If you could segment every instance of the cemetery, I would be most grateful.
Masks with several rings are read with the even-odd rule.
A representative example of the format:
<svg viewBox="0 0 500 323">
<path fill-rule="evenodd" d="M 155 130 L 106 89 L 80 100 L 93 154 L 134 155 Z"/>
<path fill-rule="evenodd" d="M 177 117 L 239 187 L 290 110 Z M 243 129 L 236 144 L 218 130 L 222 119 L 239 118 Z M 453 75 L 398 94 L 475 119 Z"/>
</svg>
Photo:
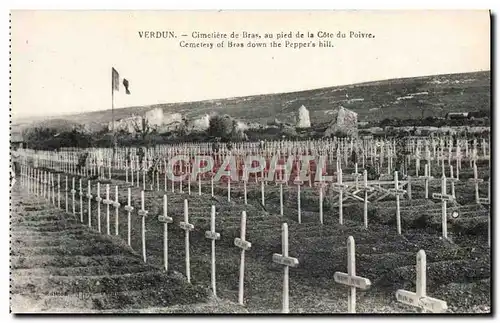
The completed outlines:
<svg viewBox="0 0 500 323">
<path fill-rule="evenodd" d="M 37 216 L 23 217 L 23 225 L 39 227 L 40 235 L 61 239 L 57 233 L 66 231 L 88 237 L 83 245 L 69 242 L 63 249 L 51 247 L 50 240 L 29 249 L 30 256 L 43 255 L 49 266 L 58 267 L 62 276 L 78 281 L 78 267 L 97 266 L 91 263 L 64 264 L 63 251 L 82 256 L 98 253 L 102 257 L 110 257 L 115 265 L 101 275 L 110 275 L 103 282 L 119 296 L 107 296 L 91 309 L 106 310 L 116 308 L 119 299 L 125 308 L 137 306 L 133 291 L 147 288 L 151 293 L 168 294 L 168 298 L 157 297 L 155 307 L 217 298 L 227 312 L 273 313 L 489 313 L 491 276 L 490 143 L 485 139 L 467 140 L 443 135 L 431 137 L 409 137 L 404 139 L 407 154 L 401 157 L 396 139 L 335 137 L 324 140 L 290 141 L 268 141 L 265 148 L 250 142 L 235 143 L 231 152 L 224 148 L 214 153 L 209 143 L 187 143 L 155 146 L 140 156 L 135 148 L 89 148 L 87 163 L 82 167 L 76 167 L 83 149 L 56 151 L 21 150 L 21 187 L 52 211 L 41 215 L 46 222 L 37 222 Z M 144 265 L 173 275 L 189 286 L 189 290 L 169 290 L 165 278 L 144 272 Z M 238 181 L 226 176 L 215 179 L 227 156 L 234 157 Z M 249 172 L 254 165 L 244 164 L 248 155 L 261 155 L 266 162 L 261 171 Z M 215 164 L 207 171 L 192 173 L 204 167 L 196 156 L 210 156 Z M 63 226 L 52 224 L 54 210 L 62 210 L 68 220 Z M 127 261 L 123 249 L 136 254 L 141 261 Z M 39 286 L 34 280 L 26 282 L 47 293 L 52 286 Z M 106 246 L 96 251 L 97 240 Z M 312 156 L 308 162 L 299 156 Z M 55 285 L 65 279 L 54 278 Z M 104 268 L 96 267 L 96 276 Z M 134 285 L 136 277 L 143 285 Z M 307 127 L 308 119 L 300 125 Z"/>
</svg>

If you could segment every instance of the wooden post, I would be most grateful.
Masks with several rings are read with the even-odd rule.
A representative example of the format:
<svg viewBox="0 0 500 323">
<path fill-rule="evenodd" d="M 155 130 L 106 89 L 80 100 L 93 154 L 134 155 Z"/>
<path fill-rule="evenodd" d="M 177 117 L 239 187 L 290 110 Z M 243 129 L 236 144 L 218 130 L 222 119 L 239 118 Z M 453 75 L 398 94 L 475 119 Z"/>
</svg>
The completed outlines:
<svg viewBox="0 0 500 323">
<path fill-rule="evenodd" d="M 406 191 L 399 188 L 398 172 L 396 170 L 394 173 L 394 183 L 395 187 L 396 188 L 388 190 L 396 197 L 396 213 L 397 233 L 401 235 L 401 226 L 400 205 L 400 196 L 407 192 Z"/>
<path fill-rule="evenodd" d="M 106 217 L 107 235 L 110 235 L 110 206 L 113 202 L 114 201 L 110 200 L 109 191 L 109 184 L 106 184 L 106 199 L 102 201 L 105 205 L 106 203 Z"/>
<path fill-rule="evenodd" d="M 229 203 L 231 200 L 231 176 L 228 177 L 227 188 L 228 190 L 227 197 Z"/>
<path fill-rule="evenodd" d="M 297 213 L 299 225 L 301 222 L 301 185 L 304 183 L 298 176 L 294 182 L 297 186 Z"/>
<path fill-rule="evenodd" d="M 265 194 L 264 183 L 265 179 L 264 176 L 260 177 L 259 179 L 261 183 L 261 203 L 264 208 L 265 206 Z"/>
<path fill-rule="evenodd" d="M 165 271 L 169 272 L 168 271 L 168 224 L 173 222 L 173 218 L 169 217 L 168 216 L 167 195 L 164 195 L 163 200 L 163 215 L 159 215 L 158 218 L 159 222 L 164 223 L 164 265 Z"/>
<path fill-rule="evenodd" d="M 216 232 L 215 229 L 215 206 L 211 205 L 211 227 L 210 231 L 206 231 L 205 236 L 206 238 L 211 240 L 211 284 L 214 296 L 216 297 L 217 296 L 216 291 L 216 262 L 215 245 L 215 241 L 219 239 L 220 239 L 220 233 Z"/>
<path fill-rule="evenodd" d="M 279 184 L 280 188 L 280 216 L 282 216 L 284 215 L 283 204 L 283 184 L 287 182 L 286 181 L 280 178 L 276 180 L 276 183 Z"/>
<path fill-rule="evenodd" d="M 57 203 L 59 210 L 61 206 L 60 205 L 61 196 L 60 195 L 60 174 L 58 174 L 57 177 L 58 186 L 57 197 Z"/>
<path fill-rule="evenodd" d="M 452 195 L 447 195 L 446 180 L 446 178 L 443 173 L 441 185 L 441 194 L 435 194 L 437 193 L 432 194 L 432 198 L 436 199 L 440 199 L 442 202 L 442 235 L 444 239 L 447 239 L 447 201 L 453 201 L 454 199 Z"/>
<path fill-rule="evenodd" d="M 323 199 L 324 201 L 323 192 L 324 188 L 327 184 L 320 177 L 320 181 L 316 182 L 315 181 L 315 186 L 319 187 L 319 216 L 320 224 L 323 224 L 324 222 L 323 209 Z"/>
<path fill-rule="evenodd" d="M 83 195 L 82 182 L 82 178 L 80 178 L 79 181 L 79 193 L 80 211 L 80 220 L 82 224 L 83 222 Z"/>
<path fill-rule="evenodd" d="M 289 268 L 290 266 L 294 267 L 298 266 L 299 262 L 297 258 L 289 257 L 288 252 L 289 252 L 288 237 L 288 228 L 287 223 L 282 223 L 282 254 L 273 254 L 272 261 L 284 266 L 283 286 L 282 305 L 282 313 L 289 313 Z"/>
<path fill-rule="evenodd" d="M 194 225 L 189 223 L 188 206 L 188 202 L 186 198 L 184 201 L 184 221 L 180 222 L 180 226 L 184 231 L 185 229 L 185 257 L 186 271 L 186 275 L 188 283 L 192 282 L 191 281 L 190 268 L 190 259 L 189 238 L 189 232 L 193 230 L 194 229 Z"/>
<path fill-rule="evenodd" d="M 198 190 L 198 195 L 200 196 L 202 195 L 201 184 L 201 174 L 197 174 Z"/>
<path fill-rule="evenodd" d="M 409 175 L 407 175 L 407 190 L 408 198 L 411 202 L 412 198 L 412 177 Z"/>
<path fill-rule="evenodd" d="M 238 301 L 240 305 L 244 305 L 244 279 L 245 257 L 245 251 L 251 249 L 251 243 L 245 240 L 246 236 L 246 211 L 242 211 L 241 220 L 241 225 L 240 238 L 235 238 L 234 242 L 235 246 L 241 248 L 240 263 L 239 286 Z"/>
<path fill-rule="evenodd" d="M 127 185 L 129 181 L 128 174 L 128 162 L 126 158 L 125 160 L 125 169 L 126 181 Z"/>
<path fill-rule="evenodd" d="M 334 278 L 335 282 L 345 285 L 350 286 L 350 291 L 348 295 L 348 313 L 356 313 L 356 288 L 359 288 L 365 290 L 371 287 L 371 282 L 369 279 L 357 276 L 356 277 L 355 262 L 355 244 L 353 236 L 349 236 L 347 242 L 347 273 L 339 272 L 334 272 Z"/>
<path fill-rule="evenodd" d="M 112 204 L 115 209 L 115 235 L 118 236 L 119 234 L 119 207 L 121 206 L 119 202 L 118 193 L 118 186 L 115 186 L 115 200 Z"/>
<path fill-rule="evenodd" d="M 51 180 L 52 197 L 52 203 L 55 207 L 55 189 L 54 180 L 54 176 L 51 172 L 50 176 Z"/>
<path fill-rule="evenodd" d="M 474 183 L 475 189 L 475 200 L 477 204 L 482 204 L 480 203 L 479 192 L 479 183 L 484 181 L 483 180 L 478 178 L 477 166 L 475 160 L 473 166 L 474 173 L 474 177 L 473 179 L 469 179 L 469 181 Z"/>
<path fill-rule="evenodd" d="M 213 179 L 215 175 L 213 172 L 211 175 L 211 196 L 214 197 L 214 179 Z"/>
<path fill-rule="evenodd" d="M 424 312 L 427 311 L 434 313 L 444 313 L 447 309 L 447 302 L 427 296 L 426 289 L 426 253 L 421 249 L 417 254 L 416 277 L 416 293 L 400 289 L 396 293 L 396 298 L 399 302 L 419 308 Z"/>
<path fill-rule="evenodd" d="M 128 202 L 126 206 L 124 208 L 125 211 L 127 211 L 127 243 L 130 247 L 131 245 L 131 213 L 134 209 L 131 204 L 131 189 L 129 186 L 128 191 Z"/>
<path fill-rule="evenodd" d="M 342 169 L 339 167 L 337 175 L 337 183 L 333 183 L 333 187 L 337 189 L 339 194 L 339 224 L 343 226 L 343 192 L 347 186 L 348 185 L 343 184 L 342 177 Z"/>
<path fill-rule="evenodd" d="M 91 182 L 92 181 L 88 180 L 87 189 L 87 194 L 86 196 L 88 200 L 88 225 L 90 229 L 91 227 L 91 201 L 93 197 L 91 193 Z"/>
<path fill-rule="evenodd" d="M 72 196 L 72 212 L 74 216 L 76 214 L 75 209 L 75 192 L 76 194 L 75 185 L 75 179 L 73 176 L 72 181 L 72 188 L 71 192 Z"/>
<path fill-rule="evenodd" d="M 424 184 L 425 192 L 425 198 L 428 199 L 429 197 L 429 180 L 433 178 L 429 173 L 429 164 L 426 164 L 424 170 L 424 176 L 420 176 L 419 178 L 423 178 L 425 182 Z"/>
<path fill-rule="evenodd" d="M 364 183 L 363 187 L 364 195 L 364 208 L 363 212 L 364 226 L 365 229 L 368 229 L 368 192 L 372 192 L 374 190 L 373 187 L 368 186 L 367 174 L 367 170 L 364 170 L 363 173 Z"/>
<path fill-rule="evenodd" d="M 100 184 L 98 181 L 97 186 L 97 194 L 95 199 L 97 203 L 97 214 L 98 230 L 100 234 L 101 232 L 101 203 L 102 199 L 100 196 Z"/>
<path fill-rule="evenodd" d="M 456 200 L 455 189 L 455 183 L 457 180 L 454 176 L 454 169 L 453 165 L 450 164 L 450 179 L 449 179 L 451 183 L 451 194 L 454 200 L 455 198 Z"/>
<path fill-rule="evenodd" d="M 146 234 L 145 223 L 145 219 L 149 212 L 145 210 L 144 190 L 141 191 L 141 192 L 141 210 L 138 211 L 138 216 L 139 214 L 142 218 L 141 234 L 142 236 L 142 248 L 143 260 L 145 263 L 147 259 L 146 256 Z"/>
</svg>

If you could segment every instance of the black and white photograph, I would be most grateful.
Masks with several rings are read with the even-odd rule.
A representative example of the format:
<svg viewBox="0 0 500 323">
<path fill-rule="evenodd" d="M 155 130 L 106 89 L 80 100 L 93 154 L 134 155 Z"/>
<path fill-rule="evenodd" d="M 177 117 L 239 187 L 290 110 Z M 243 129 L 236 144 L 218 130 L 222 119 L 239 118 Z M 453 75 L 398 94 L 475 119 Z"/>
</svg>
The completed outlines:
<svg viewBox="0 0 500 323">
<path fill-rule="evenodd" d="M 487 10 L 383 10 L 247 11 L 229 10 L 185 11 L 11 10 L 10 19 L 10 311 L 14 314 L 64 313 L 77 314 L 244 314 L 450 315 L 465 314 L 492 315 L 492 256 L 494 229 L 492 211 L 492 131 L 491 12 Z"/>
</svg>

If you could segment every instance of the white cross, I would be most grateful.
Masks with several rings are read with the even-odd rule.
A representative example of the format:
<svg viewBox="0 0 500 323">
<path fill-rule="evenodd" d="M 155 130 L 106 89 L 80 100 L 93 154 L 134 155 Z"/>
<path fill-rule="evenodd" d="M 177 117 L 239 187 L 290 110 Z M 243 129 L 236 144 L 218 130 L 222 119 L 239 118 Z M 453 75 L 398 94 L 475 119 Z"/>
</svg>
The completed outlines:
<svg viewBox="0 0 500 323">
<path fill-rule="evenodd" d="M 334 278 L 335 282 L 345 285 L 350 286 L 350 292 L 348 295 L 348 313 L 356 313 L 356 288 L 359 288 L 365 290 L 371 287 L 371 282 L 369 279 L 357 276 L 356 277 L 355 262 L 355 244 L 353 236 L 349 236 L 347 242 L 347 273 L 339 272 L 334 272 Z"/>
<path fill-rule="evenodd" d="M 119 202 L 118 195 L 118 186 L 115 186 L 115 200 L 112 204 L 112 205 L 115 209 L 115 235 L 118 236 L 119 234 L 119 209 L 121 205 Z"/>
<path fill-rule="evenodd" d="M 324 196 L 323 198 L 324 192 L 324 186 L 325 188 L 328 184 L 325 181 L 324 182 L 320 176 L 320 181 L 314 183 L 314 186 L 319 187 L 319 219 L 321 224 L 323 224 L 323 204 Z"/>
<path fill-rule="evenodd" d="M 244 279 L 245 257 L 245 251 L 251 249 L 251 243 L 245 240 L 246 234 L 246 211 L 242 211 L 241 220 L 241 227 L 240 238 L 235 238 L 234 242 L 235 246 L 241 248 L 240 266 L 239 285 L 239 296 L 238 298 L 239 304 L 244 305 Z"/>
<path fill-rule="evenodd" d="M 168 212 L 167 195 L 164 195 L 163 202 L 163 215 L 159 215 L 158 217 L 158 221 L 162 223 L 164 223 L 164 266 L 166 271 L 168 271 L 168 224 L 173 222 L 173 218 L 168 216 Z"/>
<path fill-rule="evenodd" d="M 211 224 L 210 231 L 205 231 L 205 236 L 206 238 L 211 240 L 211 279 L 212 289 L 213 291 L 215 297 L 216 295 L 216 270 L 215 247 L 215 241 L 220 239 L 220 233 L 216 232 L 215 229 L 215 206 L 211 205 Z"/>
<path fill-rule="evenodd" d="M 82 182 L 82 178 L 80 178 L 79 181 L 79 190 L 80 208 L 80 220 L 82 224 L 83 222 L 83 195 Z"/>
<path fill-rule="evenodd" d="M 424 172 L 424 176 L 419 176 L 419 178 L 421 178 L 425 180 L 425 198 L 428 199 L 429 187 L 429 180 L 434 178 L 430 175 L 430 170 L 429 164 L 426 164 L 425 167 Z"/>
<path fill-rule="evenodd" d="M 138 212 L 138 213 L 142 218 L 142 229 L 141 227 L 142 235 L 142 247 L 143 259 L 145 263 L 146 261 L 146 249 L 145 222 L 145 218 L 147 217 L 148 213 L 145 209 L 144 191 L 142 189 L 141 194 L 141 208 Z"/>
<path fill-rule="evenodd" d="M 289 266 L 294 267 L 298 266 L 299 262 L 297 258 L 291 257 L 288 254 L 289 249 L 288 238 L 288 228 L 287 223 L 282 223 L 282 254 L 275 253 L 272 257 L 272 261 L 279 264 L 284 266 L 283 290 L 282 309 L 282 313 L 289 313 Z"/>
<path fill-rule="evenodd" d="M 112 202 L 114 201 L 110 200 L 109 191 L 109 184 L 106 184 L 106 199 L 102 201 L 106 206 L 106 219 L 107 231 L 107 235 L 110 235 L 110 205 L 114 203 Z"/>
<path fill-rule="evenodd" d="M 294 184 L 297 185 L 297 205 L 298 219 L 298 223 L 301 223 L 301 186 L 304 182 L 297 176 L 298 177 L 294 180 Z"/>
<path fill-rule="evenodd" d="M 343 191 L 347 188 L 347 184 L 343 184 L 342 177 L 342 169 L 339 167 L 337 175 L 337 183 L 333 183 L 333 187 L 338 190 L 339 196 L 339 224 L 343 225 Z"/>
<path fill-rule="evenodd" d="M 473 179 L 469 179 L 469 181 L 474 183 L 475 185 L 475 199 L 477 204 L 480 204 L 479 191 L 479 183 L 483 182 L 483 179 L 479 179 L 478 177 L 477 166 L 476 162 L 474 161 L 473 167 L 474 173 L 474 177 Z"/>
<path fill-rule="evenodd" d="M 127 242 L 130 247 L 131 245 L 131 213 L 134 209 L 135 208 L 131 206 L 131 189 L 129 186 L 128 191 L 128 203 L 124 208 L 125 211 L 127 211 L 127 232 L 128 230 L 127 238 Z"/>
<path fill-rule="evenodd" d="M 447 304 L 445 301 L 430 297 L 426 295 L 426 253 L 421 249 L 417 254 L 417 258 L 416 271 L 417 275 L 416 280 L 416 293 L 400 289 L 396 293 L 396 298 L 399 302 L 422 309 L 422 312 L 428 311 L 434 313 L 444 313 L 447 309 Z"/>
<path fill-rule="evenodd" d="M 91 193 L 91 182 L 92 181 L 88 180 L 87 189 L 87 194 L 86 196 L 88 200 L 88 225 L 90 229 L 91 227 L 91 201 L 93 197 Z"/>
<path fill-rule="evenodd" d="M 389 193 L 390 191 L 396 198 L 396 214 L 397 230 L 398 234 L 401 234 L 401 227 L 400 206 L 400 196 L 404 195 L 406 192 L 405 190 L 399 189 L 399 186 L 398 173 L 396 170 L 394 173 L 394 182 L 395 188 L 393 189 L 389 189 Z"/>
<path fill-rule="evenodd" d="M 368 192 L 372 192 L 374 190 L 372 186 L 368 186 L 367 174 L 367 170 L 363 170 L 363 178 L 364 184 L 362 189 L 360 190 L 364 191 L 364 212 L 363 210 L 364 226 L 366 230 L 368 227 Z"/>
<path fill-rule="evenodd" d="M 95 199 L 97 203 L 97 211 L 98 227 L 98 231 L 101 232 L 101 203 L 102 199 L 100 196 L 100 184 L 98 181 L 97 186 L 97 194 L 95 198 Z"/>
<path fill-rule="evenodd" d="M 72 187 L 71 191 L 72 197 L 72 213 L 75 214 L 75 192 L 76 194 L 75 185 L 75 179 L 73 176 L 72 181 Z"/>
<path fill-rule="evenodd" d="M 193 230 L 194 230 L 194 225 L 189 223 L 188 206 L 188 202 L 186 198 L 184 201 L 184 221 L 180 222 L 180 226 L 184 231 L 185 229 L 185 253 L 186 259 L 185 257 L 186 267 L 186 274 L 187 280 L 190 284 L 191 281 L 190 270 L 190 259 L 189 238 L 189 232 Z"/>
</svg>

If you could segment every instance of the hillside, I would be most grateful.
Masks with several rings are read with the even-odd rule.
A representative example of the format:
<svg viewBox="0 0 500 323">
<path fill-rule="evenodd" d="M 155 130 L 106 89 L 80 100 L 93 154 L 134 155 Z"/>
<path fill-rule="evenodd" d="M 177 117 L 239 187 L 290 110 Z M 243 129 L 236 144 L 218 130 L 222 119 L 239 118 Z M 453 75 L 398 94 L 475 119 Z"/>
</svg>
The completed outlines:
<svg viewBox="0 0 500 323">
<path fill-rule="evenodd" d="M 160 107 L 167 113 L 181 113 L 189 118 L 213 112 L 222 114 L 226 113 L 238 119 L 264 123 L 278 118 L 283 121 L 291 121 L 300 106 L 304 105 L 310 110 L 312 123 L 321 123 L 329 121 L 329 110 L 341 105 L 358 113 L 360 121 L 378 121 L 388 118 L 406 119 L 433 116 L 443 116 L 449 112 L 490 110 L 491 82 L 490 71 L 469 73 L 440 75 L 386 80 L 287 93 L 268 94 L 252 96 L 181 103 L 161 104 L 146 106 L 124 108 L 115 110 L 115 118 L 119 119 L 129 116 L 133 113 L 139 114 L 151 109 Z M 76 122 L 89 125 L 96 122 L 107 123 L 112 119 L 111 110 L 107 110 L 60 117 Z M 14 125 L 19 121 L 14 120 Z"/>
</svg>

